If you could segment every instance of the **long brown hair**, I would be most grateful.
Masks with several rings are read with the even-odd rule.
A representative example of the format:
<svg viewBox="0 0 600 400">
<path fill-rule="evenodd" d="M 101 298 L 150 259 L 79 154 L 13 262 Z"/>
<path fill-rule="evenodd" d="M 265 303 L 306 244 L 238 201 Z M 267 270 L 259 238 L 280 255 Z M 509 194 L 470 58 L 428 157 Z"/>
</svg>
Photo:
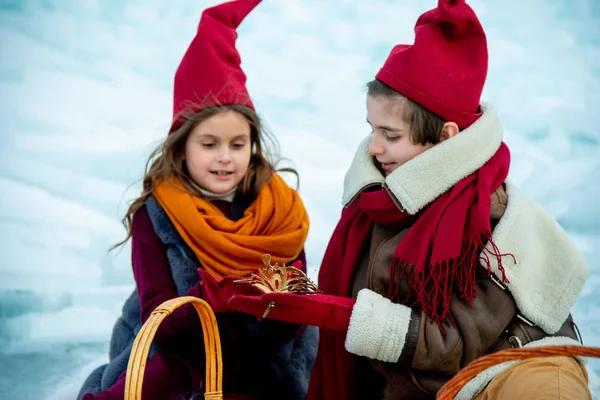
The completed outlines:
<svg viewBox="0 0 600 400">
<path fill-rule="evenodd" d="M 142 193 L 130 203 L 122 222 L 127 231 L 125 239 L 111 247 L 111 250 L 123 245 L 131 238 L 133 217 L 138 210 L 144 205 L 147 198 L 151 195 L 158 184 L 171 178 L 177 178 L 189 193 L 201 197 L 202 195 L 193 183 L 188 173 L 184 159 L 185 145 L 188 137 L 195 126 L 201 122 L 219 113 L 227 111 L 234 111 L 244 116 L 249 122 L 251 129 L 250 136 L 252 151 L 248 170 L 237 190 L 243 194 L 252 197 L 256 197 L 264 185 L 268 184 L 275 172 L 292 172 L 296 177 L 299 186 L 299 177 L 297 171 L 293 168 L 284 168 L 276 169 L 276 165 L 280 161 L 278 141 L 263 126 L 261 119 L 253 109 L 243 105 L 235 104 L 233 105 L 217 105 L 204 108 L 187 116 L 181 125 L 167 136 L 165 140 L 150 154 L 145 166 L 145 171 L 142 181 Z"/>
</svg>

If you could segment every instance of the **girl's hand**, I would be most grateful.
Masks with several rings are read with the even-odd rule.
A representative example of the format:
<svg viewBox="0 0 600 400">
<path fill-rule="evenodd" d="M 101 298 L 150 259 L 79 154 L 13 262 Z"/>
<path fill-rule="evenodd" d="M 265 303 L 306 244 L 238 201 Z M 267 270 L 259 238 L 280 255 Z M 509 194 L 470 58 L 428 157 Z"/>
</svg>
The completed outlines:
<svg viewBox="0 0 600 400">
<path fill-rule="evenodd" d="M 201 296 L 211 307 L 215 313 L 220 312 L 228 312 L 232 311 L 228 305 L 229 299 L 236 294 L 241 295 L 258 295 L 260 292 L 250 285 L 243 283 L 235 282 L 241 278 L 237 276 L 228 276 L 218 281 L 202 268 L 199 268 L 200 280 Z"/>
</svg>

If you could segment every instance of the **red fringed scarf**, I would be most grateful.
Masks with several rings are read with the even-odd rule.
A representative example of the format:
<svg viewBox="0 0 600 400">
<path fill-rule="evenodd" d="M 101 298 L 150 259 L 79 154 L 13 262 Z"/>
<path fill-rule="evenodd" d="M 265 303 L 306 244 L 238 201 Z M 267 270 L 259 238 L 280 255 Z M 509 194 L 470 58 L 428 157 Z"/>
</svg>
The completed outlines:
<svg viewBox="0 0 600 400">
<path fill-rule="evenodd" d="M 417 295 L 416 306 L 439 325 L 448 318 L 452 321 L 449 308 L 452 293 L 458 294 L 469 302 L 476 297 L 475 273 L 481 257 L 486 263 L 491 274 L 489 256 L 496 257 L 504 282 L 508 282 L 500 259 L 504 256 L 492 242 L 490 221 L 491 195 L 507 178 L 510 162 L 510 152 L 503 142 L 493 157 L 475 172 L 465 177 L 418 214 L 417 218 L 395 251 L 390 269 L 391 278 L 398 273 L 398 281 L 390 280 L 389 298 L 393 301 L 400 302 L 398 290 L 400 280 L 409 267 L 414 268 L 409 279 L 410 285 Z M 326 293 L 345 297 L 349 297 L 355 269 L 365 242 L 375 222 L 389 226 L 393 226 L 414 217 L 400 211 L 386 190 L 362 193 L 343 213 L 330 241 L 321 266 L 319 277 L 319 287 Z M 311 379 L 309 399 L 349 399 L 353 363 L 351 356 L 344 348 L 345 332 L 321 331 L 319 351 Z M 485 246 L 489 241 L 493 251 L 486 250 Z"/>
</svg>

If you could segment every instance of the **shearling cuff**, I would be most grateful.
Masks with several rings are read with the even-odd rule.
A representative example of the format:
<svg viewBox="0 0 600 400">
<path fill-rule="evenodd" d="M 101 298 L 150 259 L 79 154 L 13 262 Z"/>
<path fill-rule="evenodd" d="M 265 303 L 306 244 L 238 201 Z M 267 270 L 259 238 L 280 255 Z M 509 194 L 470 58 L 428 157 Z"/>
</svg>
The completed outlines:
<svg viewBox="0 0 600 400">
<path fill-rule="evenodd" d="M 397 362 L 403 350 L 410 323 L 412 311 L 409 307 L 399 304 L 394 304 L 388 299 L 368 289 L 362 289 L 358 294 L 356 302 L 353 308 L 347 333 L 345 344 L 346 350 L 354 354 L 386 362 Z"/>
</svg>

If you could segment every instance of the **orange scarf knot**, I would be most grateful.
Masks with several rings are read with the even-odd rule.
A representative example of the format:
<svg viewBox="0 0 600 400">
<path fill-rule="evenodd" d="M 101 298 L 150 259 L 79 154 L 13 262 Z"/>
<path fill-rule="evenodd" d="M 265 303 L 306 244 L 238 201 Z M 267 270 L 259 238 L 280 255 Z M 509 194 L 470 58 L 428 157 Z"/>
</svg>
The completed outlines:
<svg viewBox="0 0 600 400">
<path fill-rule="evenodd" d="M 270 254 L 274 262 L 287 263 L 295 260 L 301 252 L 308 234 L 309 222 L 308 216 L 298 192 L 290 188 L 278 174 L 274 174 L 270 182 L 262 188 L 256 199 L 244 212 L 242 218 L 237 221 L 232 221 L 210 202 L 187 192 L 179 180 L 162 181 L 154 191 L 154 195 L 187 245 L 192 249 L 202 266 L 209 274 L 217 279 L 230 275 L 245 276 L 255 272 L 263 266 L 262 261 L 264 254 Z"/>
</svg>

